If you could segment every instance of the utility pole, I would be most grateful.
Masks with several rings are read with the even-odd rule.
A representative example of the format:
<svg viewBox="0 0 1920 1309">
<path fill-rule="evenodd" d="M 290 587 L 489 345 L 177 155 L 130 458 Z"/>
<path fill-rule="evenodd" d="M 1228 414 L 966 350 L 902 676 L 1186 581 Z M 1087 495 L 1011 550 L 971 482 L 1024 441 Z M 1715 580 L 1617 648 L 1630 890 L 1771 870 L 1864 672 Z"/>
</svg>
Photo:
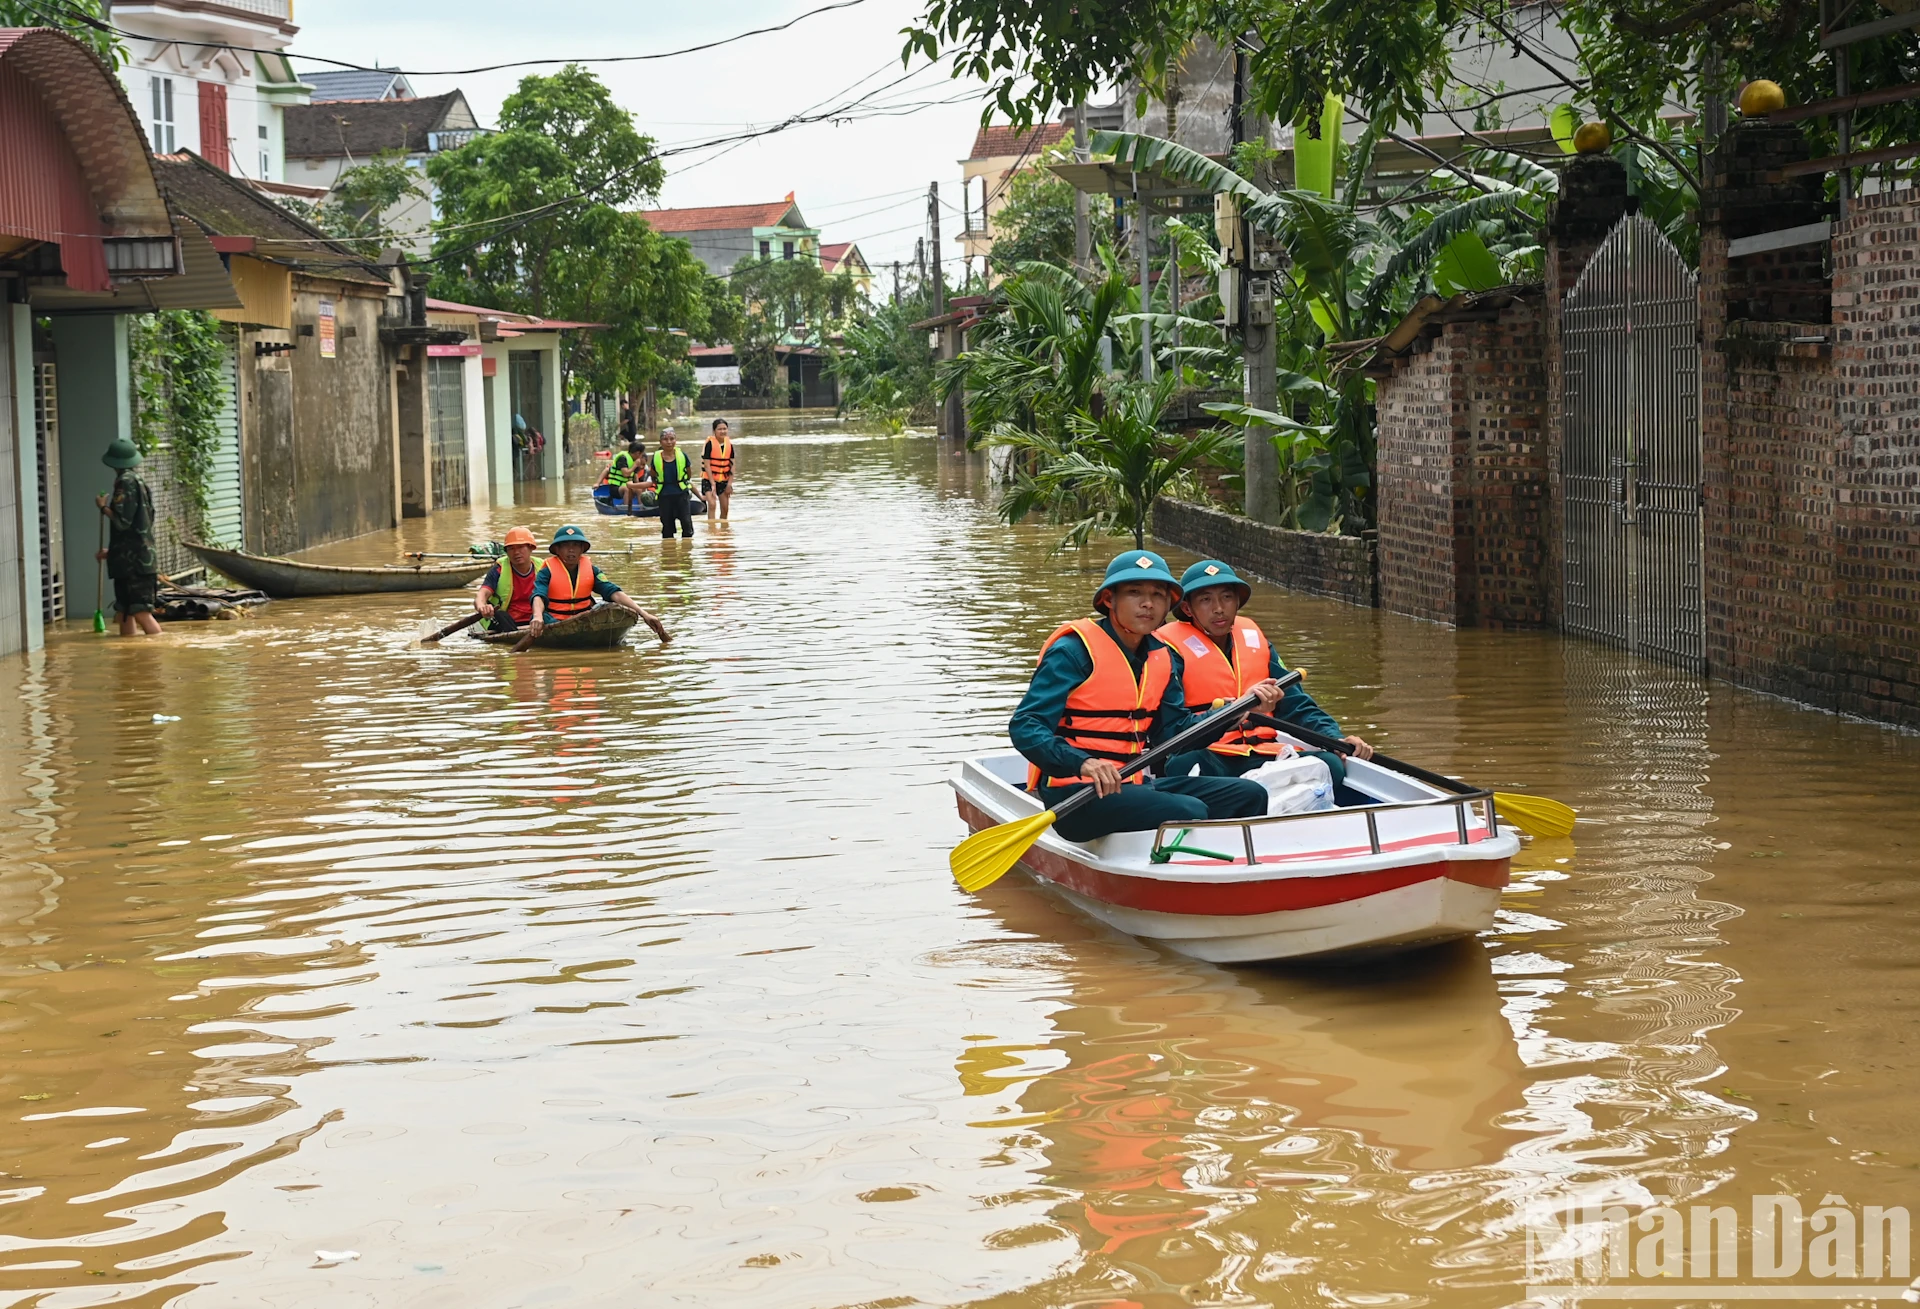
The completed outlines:
<svg viewBox="0 0 1920 1309">
<path fill-rule="evenodd" d="M 1075 186 L 1074 191 L 1073 208 L 1074 238 L 1074 267 L 1076 274 L 1086 277 L 1090 263 L 1090 217 L 1088 193 Z M 1073 158 L 1076 163 L 1090 163 L 1085 100 L 1081 98 L 1073 107 Z"/>
<path fill-rule="evenodd" d="M 936 316 L 946 311 L 946 299 L 941 252 L 938 182 L 930 182 L 928 201 L 928 210 L 931 233 L 931 250 L 930 254 L 934 291 L 933 311 Z"/>
<path fill-rule="evenodd" d="M 901 261 L 895 260 L 893 264 L 893 289 L 892 302 L 896 307 L 900 304 L 901 294 Z"/>
<path fill-rule="evenodd" d="M 1131 175 L 1134 206 L 1135 238 L 1138 266 L 1141 339 L 1141 380 L 1149 385 L 1154 381 L 1153 332 L 1147 316 L 1151 313 L 1150 221 L 1148 204 L 1141 196 L 1137 163 Z"/>
<path fill-rule="evenodd" d="M 1277 404 L 1275 356 L 1275 312 L 1272 274 L 1277 269 L 1277 251 L 1272 241 L 1259 238 L 1245 218 L 1238 215 L 1241 261 L 1234 271 L 1240 282 L 1239 304 L 1246 405 L 1271 412 Z M 1244 435 L 1245 513 L 1248 518 L 1261 523 L 1277 523 L 1281 517 L 1278 482 L 1279 460 L 1269 432 L 1259 424 L 1249 424 Z M 1246 114 L 1247 54 L 1241 43 L 1235 42 L 1234 95 L 1231 118 L 1235 146 L 1250 138 L 1266 142 L 1269 130 L 1265 116 Z M 1269 182 L 1267 165 L 1262 165 L 1253 181 L 1264 190 Z"/>
</svg>

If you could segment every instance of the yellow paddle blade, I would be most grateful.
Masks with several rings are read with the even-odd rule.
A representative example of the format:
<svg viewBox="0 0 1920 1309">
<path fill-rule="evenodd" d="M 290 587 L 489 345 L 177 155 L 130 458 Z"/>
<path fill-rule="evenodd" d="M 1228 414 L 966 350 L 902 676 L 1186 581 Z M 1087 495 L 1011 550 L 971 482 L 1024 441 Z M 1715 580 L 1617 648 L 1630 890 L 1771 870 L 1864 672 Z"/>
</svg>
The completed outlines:
<svg viewBox="0 0 1920 1309">
<path fill-rule="evenodd" d="M 1532 835 L 1554 838 L 1569 837 L 1574 832 L 1576 813 L 1571 807 L 1550 798 L 1516 793 L 1495 793 L 1494 799 L 1501 815 L 1511 823 Z"/>
<path fill-rule="evenodd" d="M 950 855 L 950 866 L 955 880 L 962 889 L 970 893 L 983 889 L 1011 870 L 1033 843 L 1053 824 L 1056 815 L 1049 809 L 1037 814 L 980 831 L 965 839 Z"/>
</svg>

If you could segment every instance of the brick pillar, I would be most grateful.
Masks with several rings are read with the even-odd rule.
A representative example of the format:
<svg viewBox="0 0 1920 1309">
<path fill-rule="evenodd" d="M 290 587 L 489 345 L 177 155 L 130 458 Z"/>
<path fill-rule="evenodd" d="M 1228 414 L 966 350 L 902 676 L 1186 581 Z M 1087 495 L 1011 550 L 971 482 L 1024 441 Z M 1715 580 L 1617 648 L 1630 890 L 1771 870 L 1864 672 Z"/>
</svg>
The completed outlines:
<svg viewBox="0 0 1920 1309">
<path fill-rule="evenodd" d="M 1541 526 L 1545 555 L 1543 596 L 1548 624 L 1557 627 L 1561 619 L 1564 566 L 1564 485 L 1561 468 L 1565 428 L 1562 332 L 1564 300 L 1611 229 L 1633 209 L 1624 166 L 1608 154 L 1575 156 L 1562 173 L 1559 196 L 1549 213 L 1545 265 L 1545 364 L 1547 391 L 1546 466 L 1549 491 Z"/>
<path fill-rule="evenodd" d="M 1746 122 L 1725 133 L 1704 168 L 1700 259 L 1703 597 L 1706 656 L 1710 673 L 1731 681 L 1822 704 L 1833 704 L 1837 675 L 1833 667 L 1835 382 L 1832 369 L 1831 288 L 1826 271 L 1827 243 L 1820 242 L 1729 258 L 1730 240 L 1816 223 L 1828 214 L 1821 177 L 1783 178 L 1781 166 L 1810 156 L 1799 127 Z"/>
</svg>

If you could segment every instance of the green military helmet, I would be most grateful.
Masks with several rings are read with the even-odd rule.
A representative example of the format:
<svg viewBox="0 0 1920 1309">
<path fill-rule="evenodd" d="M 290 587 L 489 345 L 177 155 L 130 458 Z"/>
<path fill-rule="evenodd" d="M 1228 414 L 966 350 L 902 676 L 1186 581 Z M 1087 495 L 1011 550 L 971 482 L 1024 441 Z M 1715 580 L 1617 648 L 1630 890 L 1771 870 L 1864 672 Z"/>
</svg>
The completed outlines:
<svg viewBox="0 0 1920 1309">
<path fill-rule="evenodd" d="M 106 466 L 118 470 L 130 469 L 143 463 L 143 457 L 131 440 L 125 437 L 119 437 L 111 442 L 101 460 Z"/>
<path fill-rule="evenodd" d="M 1251 586 L 1236 575 L 1231 565 L 1217 559 L 1204 559 L 1189 567 L 1180 580 L 1183 601 L 1198 591 L 1216 586 L 1232 586 L 1238 591 L 1241 604 L 1246 604 L 1251 597 Z"/>
<path fill-rule="evenodd" d="M 577 543 L 590 549 L 590 542 L 587 536 L 578 526 L 566 525 L 557 530 L 550 544 L 550 551 L 559 545 L 565 543 Z"/>
<path fill-rule="evenodd" d="M 1093 607 L 1098 612 L 1107 613 L 1106 593 L 1113 588 L 1127 582 L 1155 581 L 1167 585 L 1177 603 L 1182 591 L 1180 583 L 1176 581 L 1164 559 L 1152 551 L 1138 550 L 1117 555 L 1107 567 L 1106 573 L 1093 599 Z"/>
</svg>

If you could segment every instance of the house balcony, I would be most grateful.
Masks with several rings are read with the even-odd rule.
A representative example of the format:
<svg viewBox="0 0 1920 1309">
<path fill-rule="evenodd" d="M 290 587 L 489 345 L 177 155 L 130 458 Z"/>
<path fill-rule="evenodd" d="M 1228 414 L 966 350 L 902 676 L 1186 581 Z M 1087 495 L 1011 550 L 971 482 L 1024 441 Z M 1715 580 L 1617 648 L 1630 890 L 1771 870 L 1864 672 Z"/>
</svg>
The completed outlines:
<svg viewBox="0 0 1920 1309">
<path fill-rule="evenodd" d="M 154 40 L 195 44 L 226 44 L 283 49 L 298 30 L 293 21 L 293 0 L 115 0 L 110 9 L 113 23 L 130 34 Z"/>
</svg>

